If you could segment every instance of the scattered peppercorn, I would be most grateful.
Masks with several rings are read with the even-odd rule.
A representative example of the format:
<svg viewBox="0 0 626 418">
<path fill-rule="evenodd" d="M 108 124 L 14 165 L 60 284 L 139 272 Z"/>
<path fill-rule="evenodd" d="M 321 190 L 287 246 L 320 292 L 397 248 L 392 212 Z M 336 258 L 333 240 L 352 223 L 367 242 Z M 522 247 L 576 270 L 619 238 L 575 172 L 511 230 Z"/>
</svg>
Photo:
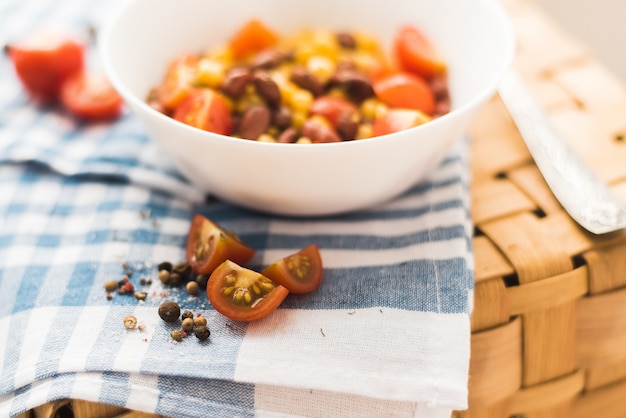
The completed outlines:
<svg viewBox="0 0 626 418">
<path fill-rule="evenodd" d="M 168 272 L 171 272 L 172 270 L 172 263 L 165 261 L 158 265 L 158 269 L 159 271 L 164 270 Z"/>
<path fill-rule="evenodd" d="M 115 280 L 106 280 L 104 284 L 104 288 L 107 292 L 111 292 L 116 290 L 118 287 L 118 282 Z"/>
<path fill-rule="evenodd" d="M 188 318 L 194 319 L 193 318 L 194 316 L 192 312 L 188 310 L 187 310 L 183 312 L 181 316 L 181 319 L 184 320 Z"/>
<path fill-rule="evenodd" d="M 194 327 L 194 323 L 193 319 L 189 318 L 185 318 L 182 322 L 182 324 L 181 325 L 183 330 L 187 332 L 191 332 L 192 331 Z"/>
<path fill-rule="evenodd" d="M 171 335 L 172 339 L 179 342 L 182 341 L 183 337 L 183 331 L 176 329 L 178 330 L 173 330 L 170 335 Z"/>
<path fill-rule="evenodd" d="M 191 295 L 197 295 L 199 291 L 199 287 L 196 281 L 188 281 L 186 285 L 186 291 Z"/>
<path fill-rule="evenodd" d="M 199 274 L 195 279 L 196 283 L 198 283 L 199 288 L 202 289 L 206 289 L 209 277 L 209 275 L 205 274 Z"/>
<path fill-rule="evenodd" d="M 147 292 L 136 292 L 135 291 L 134 296 L 137 300 L 145 300 L 147 297 Z"/>
<path fill-rule="evenodd" d="M 182 277 L 187 278 L 191 273 L 191 267 L 189 263 L 187 262 L 180 262 L 173 267 L 172 270 L 173 273 L 177 273 L 181 275 Z"/>
<path fill-rule="evenodd" d="M 170 271 L 169 271 L 165 269 L 161 269 L 160 271 L 159 269 L 158 276 L 159 280 L 164 284 L 168 284 L 169 283 L 171 274 Z"/>
<path fill-rule="evenodd" d="M 136 327 L 137 323 L 137 319 L 136 317 L 132 315 L 129 315 L 125 317 L 123 321 L 124 325 L 127 329 L 133 329 Z"/>
<path fill-rule="evenodd" d="M 200 326 L 195 329 L 195 335 L 199 340 L 204 341 L 208 339 L 210 335 L 210 330 L 205 326 Z"/>
<path fill-rule="evenodd" d="M 169 276 L 168 284 L 169 284 L 175 287 L 179 286 L 182 282 L 183 281 L 183 277 L 182 275 L 178 273 L 173 271 Z"/>
<path fill-rule="evenodd" d="M 161 318 L 165 321 L 171 323 L 177 321 L 179 317 L 181 312 L 180 307 L 177 303 L 169 301 L 161 303 L 158 309 L 158 313 Z"/>
<path fill-rule="evenodd" d="M 106 298 L 109 300 L 112 300 L 114 298 L 114 294 L 110 292 L 107 292 Z"/>
<path fill-rule="evenodd" d="M 207 326 L 207 321 L 205 317 L 201 316 L 199 316 L 194 319 L 194 325 L 197 327 Z"/>
</svg>

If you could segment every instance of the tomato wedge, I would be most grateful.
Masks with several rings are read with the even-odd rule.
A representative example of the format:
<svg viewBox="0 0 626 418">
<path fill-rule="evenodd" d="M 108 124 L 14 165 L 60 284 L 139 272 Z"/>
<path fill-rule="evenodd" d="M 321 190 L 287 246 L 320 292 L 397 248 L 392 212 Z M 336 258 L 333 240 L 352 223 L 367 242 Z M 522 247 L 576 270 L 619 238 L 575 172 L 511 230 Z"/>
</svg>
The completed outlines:
<svg viewBox="0 0 626 418">
<path fill-rule="evenodd" d="M 256 19 L 251 19 L 241 26 L 231 39 L 229 45 L 234 57 L 240 59 L 273 46 L 278 42 L 278 36 L 262 22 Z"/>
<path fill-rule="evenodd" d="M 219 93 L 210 89 L 199 89 L 192 92 L 176 109 L 173 116 L 175 119 L 191 126 L 208 131 L 224 135 L 231 135 L 233 124 L 229 107 L 224 97 Z"/>
<path fill-rule="evenodd" d="M 158 86 L 158 96 L 163 106 L 167 109 L 171 110 L 175 108 L 185 100 L 190 94 L 193 88 L 193 82 L 195 79 L 196 69 L 200 58 L 196 54 L 184 53 L 177 57 L 169 64 L 162 83 Z"/>
<path fill-rule="evenodd" d="M 425 78 L 429 78 L 437 74 L 443 73 L 446 69 L 445 61 L 441 58 L 429 39 L 419 30 L 412 26 L 404 26 L 397 31 L 394 41 L 395 52 L 399 61 L 401 66 L 406 70 L 417 74 Z"/>
<path fill-rule="evenodd" d="M 418 110 L 408 109 L 390 109 L 385 115 L 375 120 L 373 126 L 373 136 L 379 136 L 389 134 L 418 126 L 431 120 L 429 116 Z"/>
<path fill-rule="evenodd" d="M 350 114 L 358 113 L 356 106 L 347 100 L 339 97 L 329 96 L 327 95 L 316 98 L 311 105 L 310 110 L 310 115 L 321 115 L 335 127 L 340 116 L 343 112 Z"/>
<path fill-rule="evenodd" d="M 377 97 L 391 107 L 411 109 L 416 109 L 428 114 L 434 113 L 436 102 L 433 92 L 428 83 L 420 77 L 405 73 L 397 73 L 381 79 L 375 82 L 372 86 Z"/>
<path fill-rule="evenodd" d="M 320 253 L 317 245 L 313 244 L 293 254 L 288 256 L 275 262 L 261 271 L 261 274 L 269 278 L 276 283 L 285 287 L 291 292 L 295 294 L 299 294 L 311 292 L 317 289 L 321 283 L 323 276 L 323 267 Z"/>
<path fill-rule="evenodd" d="M 195 214 L 192 220 L 186 243 L 186 260 L 190 265 L 193 272 L 199 274 L 209 274 L 213 272 L 218 265 L 229 259 L 237 263 L 243 264 L 253 257 L 255 250 L 243 243 L 237 235 L 227 230 L 200 214 Z"/>
<path fill-rule="evenodd" d="M 235 321 L 253 321 L 263 318 L 275 310 L 283 301 L 289 292 L 284 286 L 278 285 L 262 274 L 240 266 L 228 259 L 218 266 L 210 276 L 207 285 L 207 295 L 213 307 L 224 316 Z"/>
<path fill-rule="evenodd" d="M 8 46 L 8 51 L 18 77 L 26 89 L 35 98 L 45 102 L 56 100 L 62 85 L 66 79 L 84 68 L 84 45 L 70 36 L 62 33 L 49 30 L 42 30 L 32 34 L 21 41 Z"/>
<path fill-rule="evenodd" d="M 63 83 L 60 94 L 61 101 L 68 110 L 80 118 L 88 120 L 110 120 L 116 118 L 122 114 L 124 102 L 122 98 L 114 88 L 106 76 L 99 74 L 95 74 L 82 71 L 73 75 Z"/>
</svg>

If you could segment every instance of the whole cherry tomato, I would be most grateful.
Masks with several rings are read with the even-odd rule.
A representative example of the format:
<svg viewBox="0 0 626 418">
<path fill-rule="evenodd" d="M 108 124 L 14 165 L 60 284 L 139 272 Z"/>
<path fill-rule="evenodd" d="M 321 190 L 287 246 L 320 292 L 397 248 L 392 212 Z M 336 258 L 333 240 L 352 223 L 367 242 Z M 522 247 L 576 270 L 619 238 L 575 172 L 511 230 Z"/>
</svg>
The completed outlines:
<svg viewBox="0 0 626 418">
<path fill-rule="evenodd" d="M 239 237 L 232 232 L 226 230 L 219 225 L 200 214 L 195 214 L 192 220 L 186 243 L 186 260 L 190 265 L 193 272 L 200 274 L 211 274 L 215 268 L 223 262 L 228 259 L 240 264 L 244 263 L 251 259 L 255 252 L 255 250 L 243 243 Z"/>
<path fill-rule="evenodd" d="M 273 263 L 260 272 L 261 274 L 269 278 L 276 283 L 285 287 L 292 293 L 299 294 L 311 292 L 317 289 L 321 283 L 323 276 L 323 267 L 320 253 L 317 245 L 313 244 L 293 254 L 292 254 Z"/>
<path fill-rule="evenodd" d="M 60 95 L 61 101 L 68 110 L 75 115 L 83 119 L 90 120 L 110 120 L 119 117 L 123 110 L 123 99 L 114 88 L 106 76 L 99 74 L 93 74 L 85 71 L 81 71 L 69 77 L 62 85 Z"/>
<path fill-rule="evenodd" d="M 221 94 L 211 89 L 199 89 L 190 93 L 188 97 L 176 108 L 173 115 L 175 119 L 191 126 L 208 131 L 220 134 L 227 135 L 231 135 L 233 126 L 232 117 L 227 102 Z"/>
<path fill-rule="evenodd" d="M 435 75 L 443 73 L 446 69 L 445 63 L 427 37 L 419 30 L 412 26 L 403 26 L 397 32 L 394 41 L 395 52 L 402 67 L 406 70 L 414 73 L 426 78 L 430 78 Z"/>
<path fill-rule="evenodd" d="M 253 321 L 263 318 L 275 310 L 283 301 L 289 292 L 284 286 L 278 285 L 262 274 L 240 266 L 228 259 L 218 266 L 209 277 L 207 285 L 207 296 L 213 307 L 224 316 L 235 321 Z"/>
<path fill-rule="evenodd" d="M 71 76 L 83 70 L 84 66 L 84 45 L 69 35 L 47 30 L 34 33 L 21 41 L 8 46 L 9 55 L 14 65 L 16 73 L 25 88 L 35 99 L 45 102 L 49 102 L 57 99 L 63 82 Z"/>
</svg>

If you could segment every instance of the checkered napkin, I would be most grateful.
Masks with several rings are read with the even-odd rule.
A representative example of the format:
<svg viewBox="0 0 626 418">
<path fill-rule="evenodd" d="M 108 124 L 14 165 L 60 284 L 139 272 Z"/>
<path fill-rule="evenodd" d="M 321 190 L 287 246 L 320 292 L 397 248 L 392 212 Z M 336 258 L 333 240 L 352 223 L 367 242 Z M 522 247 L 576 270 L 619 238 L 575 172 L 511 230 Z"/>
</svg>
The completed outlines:
<svg viewBox="0 0 626 418">
<path fill-rule="evenodd" d="M 206 199 L 174 170 L 162 150 L 147 137 L 141 125 L 129 113 L 113 124 L 88 125 L 78 123 L 58 108 L 38 108 L 27 100 L 5 56 L 0 62 L 0 416 L 11 416 L 57 398 L 84 399 L 177 417 L 286 416 L 329 417 L 405 416 L 410 417 L 448 417 L 453 409 L 466 408 L 473 276 L 467 173 L 467 141 L 461 141 L 426 181 L 392 202 L 354 214 L 314 219 L 285 218 L 261 214 Z M 198 211 L 231 229 L 258 251 L 248 266 L 257 270 L 314 242 L 320 247 L 326 273 L 321 288 L 309 295 L 289 295 L 279 309 L 265 319 L 247 324 L 230 321 L 214 311 L 203 292 L 192 297 L 182 288 L 164 286 L 157 278 L 157 263 L 184 261 L 184 244 L 192 215 Z M 85 23 L 86 16 L 98 16 L 110 2 L 15 0 L 0 4 L 3 37 L 18 34 L 27 23 L 32 29 L 46 19 L 77 26 Z M 167 299 L 207 318 L 212 337 L 204 342 L 190 336 L 177 343 L 169 337 L 173 327 L 159 319 L 156 308 Z M 124 294 L 107 300 L 103 282 L 122 278 L 128 268 L 136 288 L 148 293 L 145 302 Z M 131 313 L 143 328 L 126 330 L 122 319 Z"/>
</svg>

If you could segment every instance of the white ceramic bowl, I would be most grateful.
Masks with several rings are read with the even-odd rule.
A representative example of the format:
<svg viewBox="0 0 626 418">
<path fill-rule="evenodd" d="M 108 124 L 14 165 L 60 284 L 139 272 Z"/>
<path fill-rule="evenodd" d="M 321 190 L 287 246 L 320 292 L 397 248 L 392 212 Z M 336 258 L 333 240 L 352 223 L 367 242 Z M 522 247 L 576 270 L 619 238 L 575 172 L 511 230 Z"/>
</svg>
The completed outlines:
<svg viewBox="0 0 626 418">
<path fill-rule="evenodd" d="M 105 71 L 132 111 L 142 120 L 151 136 L 163 145 L 181 172 L 202 190 L 235 204 L 266 212 L 289 215 L 326 215 L 362 209 L 397 196 L 416 184 L 443 159 L 450 147 L 463 136 L 478 108 L 495 93 L 498 82 L 511 63 L 514 55 L 514 35 L 506 14 L 496 0 L 318 0 L 312 1 L 276 0 L 130 0 L 104 24 L 99 46 Z M 170 60 L 182 51 L 200 51 L 226 41 L 236 28 L 251 17 L 257 17 L 281 34 L 289 35 L 304 27 L 347 29 L 363 29 L 373 34 L 389 49 L 394 32 L 404 23 L 415 24 L 430 38 L 449 66 L 449 87 L 453 108 L 449 114 L 421 126 L 386 136 L 356 141 L 322 144 L 285 144 L 257 142 L 222 136 L 187 126 L 154 110 L 144 102 L 148 91 L 159 83 Z"/>
</svg>

